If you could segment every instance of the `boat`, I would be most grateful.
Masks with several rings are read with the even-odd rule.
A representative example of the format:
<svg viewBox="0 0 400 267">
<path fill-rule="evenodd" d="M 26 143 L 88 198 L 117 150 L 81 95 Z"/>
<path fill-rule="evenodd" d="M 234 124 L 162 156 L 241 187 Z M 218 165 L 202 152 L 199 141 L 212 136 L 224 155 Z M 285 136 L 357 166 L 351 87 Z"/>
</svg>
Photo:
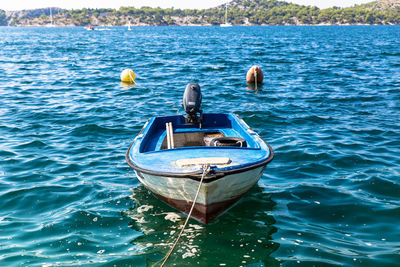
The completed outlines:
<svg viewBox="0 0 400 267">
<path fill-rule="evenodd" d="M 228 23 L 227 18 L 227 12 L 228 14 L 227 7 L 228 3 L 226 3 L 225 8 L 225 23 L 221 24 L 220 23 L 220 27 L 232 27 L 232 24 L 230 23 Z"/>
<path fill-rule="evenodd" d="M 267 164 L 273 160 L 274 153 L 272 148 L 238 116 L 232 113 L 203 113 L 200 107 L 202 98 L 199 84 L 189 83 L 184 91 L 183 104 L 187 116 L 177 115 L 153 117 L 147 121 L 128 149 L 126 155 L 126 161 L 134 170 L 139 181 L 157 197 L 178 210 L 187 213 L 193 208 L 192 217 L 205 224 L 209 223 L 230 208 L 256 184 L 262 175 Z"/>
<path fill-rule="evenodd" d="M 129 20 L 128 25 L 128 31 L 131 31 L 131 24 Z"/>
<path fill-rule="evenodd" d="M 95 30 L 94 26 L 92 25 L 87 25 L 89 26 L 85 27 L 85 29 L 90 31 Z"/>
<path fill-rule="evenodd" d="M 52 10 L 52 8 L 48 8 L 50 9 L 50 24 L 47 24 L 46 27 L 56 27 L 56 26 L 53 21 Z"/>
</svg>

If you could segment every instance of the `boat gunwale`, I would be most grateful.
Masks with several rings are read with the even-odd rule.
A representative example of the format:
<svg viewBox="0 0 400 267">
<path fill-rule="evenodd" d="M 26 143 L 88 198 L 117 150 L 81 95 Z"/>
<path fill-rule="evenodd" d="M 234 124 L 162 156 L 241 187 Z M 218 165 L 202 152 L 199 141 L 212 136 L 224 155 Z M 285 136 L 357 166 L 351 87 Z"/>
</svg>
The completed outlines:
<svg viewBox="0 0 400 267">
<path fill-rule="evenodd" d="M 166 172 L 154 171 L 142 168 L 136 165 L 130 160 L 129 153 L 132 147 L 136 140 L 134 140 L 129 147 L 126 153 L 125 157 L 128 164 L 131 167 L 136 171 L 152 175 L 173 178 L 186 178 L 198 181 L 200 181 L 202 174 L 201 170 L 191 172 L 181 173 Z M 269 150 L 269 157 L 262 161 L 258 163 L 251 165 L 238 168 L 234 168 L 229 170 L 219 170 L 211 169 L 211 177 L 204 180 L 205 183 L 215 181 L 229 175 L 246 171 L 265 165 L 266 165 L 272 161 L 274 157 L 274 152 L 272 148 L 263 138 L 259 136 L 259 137 L 267 146 Z"/>
</svg>

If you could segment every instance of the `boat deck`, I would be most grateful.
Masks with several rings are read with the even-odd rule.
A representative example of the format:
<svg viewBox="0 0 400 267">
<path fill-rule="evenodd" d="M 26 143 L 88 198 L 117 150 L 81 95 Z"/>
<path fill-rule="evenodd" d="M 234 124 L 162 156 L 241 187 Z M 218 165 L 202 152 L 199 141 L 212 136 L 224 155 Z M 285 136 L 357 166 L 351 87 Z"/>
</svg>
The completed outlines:
<svg viewBox="0 0 400 267">
<path fill-rule="evenodd" d="M 185 124 L 184 116 L 173 116 L 152 118 L 144 127 L 142 131 L 135 140 L 128 151 L 127 157 L 135 169 L 146 170 L 152 172 L 181 174 L 192 173 L 200 169 L 200 165 L 191 165 L 183 166 L 177 162 L 197 161 L 210 163 L 214 170 L 223 171 L 227 171 L 240 168 L 244 168 L 264 162 L 270 156 L 271 152 L 267 144 L 246 124 L 234 114 L 203 114 L 203 124 L 201 128 L 197 125 Z M 232 147 L 208 146 L 205 140 L 209 136 L 215 135 L 229 137 L 240 137 L 246 140 L 247 147 Z M 173 134 L 175 142 L 175 148 L 167 149 L 166 138 L 167 133 L 165 124 L 171 122 L 173 126 Z M 229 159 L 228 162 L 220 163 L 224 159 Z"/>
</svg>

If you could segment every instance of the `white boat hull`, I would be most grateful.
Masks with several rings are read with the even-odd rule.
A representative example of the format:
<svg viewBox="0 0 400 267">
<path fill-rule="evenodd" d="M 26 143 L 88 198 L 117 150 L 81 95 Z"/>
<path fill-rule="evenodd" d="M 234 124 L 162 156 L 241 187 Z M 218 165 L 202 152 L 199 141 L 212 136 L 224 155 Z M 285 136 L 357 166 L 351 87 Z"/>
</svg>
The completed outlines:
<svg viewBox="0 0 400 267">
<path fill-rule="evenodd" d="M 266 165 L 238 173 L 229 174 L 216 180 L 214 176 L 206 176 L 201 187 L 194 209 L 192 216 L 203 223 L 207 223 L 221 214 L 229 208 L 256 184 L 262 175 Z M 200 182 L 191 178 L 179 177 L 168 177 L 153 175 L 135 171 L 138 178 L 141 183 L 156 196 L 172 206 L 188 214 L 191 207 Z"/>
</svg>

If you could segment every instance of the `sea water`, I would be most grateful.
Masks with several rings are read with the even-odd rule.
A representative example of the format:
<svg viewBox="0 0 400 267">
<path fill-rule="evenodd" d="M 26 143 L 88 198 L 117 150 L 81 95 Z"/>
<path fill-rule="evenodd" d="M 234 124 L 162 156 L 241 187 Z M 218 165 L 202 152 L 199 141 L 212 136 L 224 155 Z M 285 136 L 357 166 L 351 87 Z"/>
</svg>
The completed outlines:
<svg viewBox="0 0 400 267">
<path fill-rule="evenodd" d="M 168 114 L 183 114 L 181 99 L 187 82 L 197 82 L 202 87 L 204 112 L 237 113 L 275 149 L 275 158 L 268 166 L 258 184 L 231 209 L 208 225 L 191 220 L 167 266 L 398 266 L 400 260 L 400 26 L 275 27 L 134 27 L 131 32 L 124 27 L 102 28 L 90 32 L 82 28 L 0 28 L 0 266 L 89 266 L 158 266 L 174 241 L 186 217 L 154 197 L 140 184 L 125 160 L 125 152 L 148 118 Z M 245 80 L 247 69 L 256 64 L 263 68 L 265 80 L 258 90 L 247 86 Z M 119 75 L 124 68 L 132 68 L 137 76 L 136 85 L 120 84 Z"/>
</svg>

